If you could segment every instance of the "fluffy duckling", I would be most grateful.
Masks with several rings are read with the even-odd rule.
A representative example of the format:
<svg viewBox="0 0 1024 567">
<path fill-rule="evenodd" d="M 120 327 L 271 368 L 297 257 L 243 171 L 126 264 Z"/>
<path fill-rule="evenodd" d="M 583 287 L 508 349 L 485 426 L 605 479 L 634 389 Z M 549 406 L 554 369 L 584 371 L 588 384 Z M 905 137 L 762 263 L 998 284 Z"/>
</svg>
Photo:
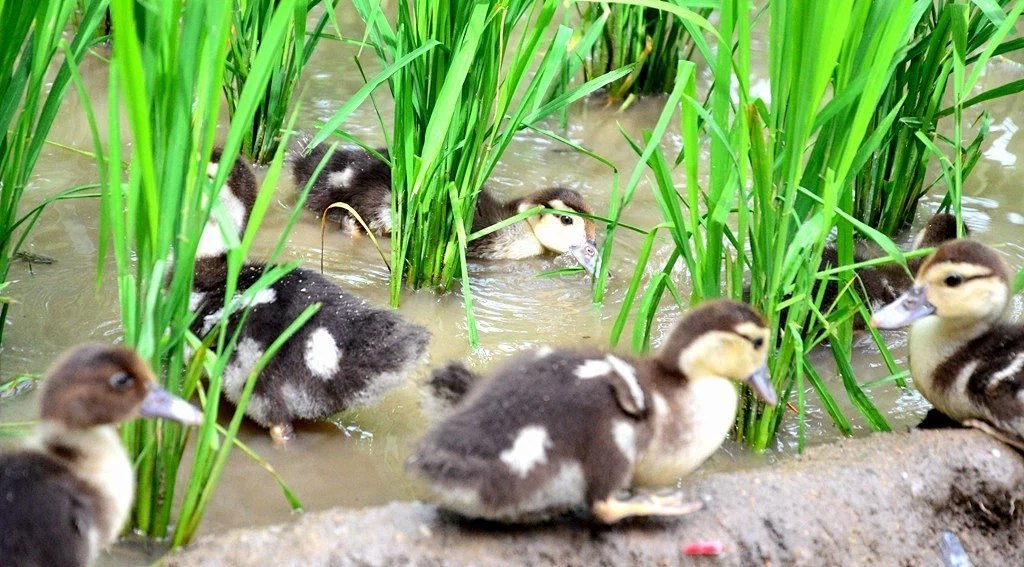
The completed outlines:
<svg viewBox="0 0 1024 567">
<path fill-rule="evenodd" d="M 720 299 L 694 309 L 678 323 L 660 352 L 652 359 L 622 357 L 596 350 L 541 350 L 521 356 L 472 388 L 463 401 L 420 441 L 406 466 L 433 487 L 441 506 L 468 517 L 516 523 L 543 520 L 584 504 L 598 522 L 611 523 L 634 516 L 687 514 L 701 505 L 684 502 L 679 495 L 619 497 L 618 492 L 632 486 L 668 486 L 693 470 L 718 449 L 734 422 L 738 399 L 735 381 L 747 381 L 768 404 L 777 401 L 765 365 L 769 332 L 760 316 L 745 304 Z M 456 375 L 448 389 L 459 397 L 464 376 Z M 455 365 L 454 374 L 465 371 Z"/>
<path fill-rule="evenodd" d="M 278 443 L 291 437 L 293 420 L 317 420 L 352 407 L 372 404 L 393 388 L 399 386 L 424 357 L 429 335 L 423 327 L 409 323 L 391 310 L 375 307 L 347 292 L 317 272 L 297 268 L 247 301 L 251 306 L 234 353 L 224 373 L 224 393 L 229 400 L 237 402 L 247 377 L 268 346 L 311 304 L 320 303 L 320 310 L 279 349 L 258 377 L 245 414 L 268 429 Z M 196 315 L 192 330 L 198 337 L 206 334 L 224 317 L 227 247 L 214 220 L 205 229 L 197 256 L 191 309 Z M 244 230 L 258 191 L 253 169 L 239 158 L 219 196 L 240 234 Z M 260 278 L 266 265 L 246 263 L 239 277 L 234 303 L 242 307 L 242 294 Z M 231 315 L 233 327 L 241 318 L 241 309 Z M 215 174 L 220 154 L 216 154 L 209 173 Z"/>
<path fill-rule="evenodd" d="M 391 171 L 389 165 L 361 148 L 336 148 L 312 184 L 305 206 L 320 216 L 332 203 L 343 202 L 351 206 L 375 233 L 386 236 L 391 233 Z M 570 253 L 589 273 L 594 274 L 597 258 L 594 223 L 591 219 L 565 214 L 539 213 L 470 242 L 467 251 L 469 257 L 484 259 L 522 259 L 550 253 L 561 254 Z M 501 202 L 486 187 L 478 195 L 472 230 L 477 231 L 537 206 L 592 215 L 593 210 L 578 192 L 570 189 L 554 187 L 535 192 L 523 198 Z M 329 149 L 326 144 L 295 153 L 291 159 L 293 177 L 297 188 L 305 188 Z M 332 221 L 340 222 L 346 232 L 357 234 L 363 229 L 349 214 L 333 208 L 327 214 Z M 387 150 L 382 148 L 378 152 L 387 158 Z"/>
<path fill-rule="evenodd" d="M 1024 326 L 1007 322 L 1011 293 L 1010 275 L 1005 264 L 995 251 L 979 243 L 968 240 L 957 240 L 942 244 L 921 266 L 912 288 L 893 302 L 874 313 L 871 324 L 877 328 L 892 329 L 912 324 L 909 336 L 910 364 L 913 380 L 922 395 L 940 411 L 956 421 L 983 429 L 1019 447 L 1024 439 Z"/>
<path fill-rule="evenodd" d="M 189 425 L 202 424 L 202 412 L 156 385 L 148 367 L 130 348 L 95 344 L 81 346 L 68 353 L 49 371 L 41 394 L 41 424 L 23 449 L 0 456 L 0 566 L 80 566 L 89 564 L 101 550 L 117 538 L 127 519 L 134 494 L 135 474 L 116 430 L 116 423 L 141 416 L 173 419 Z"/>
<path fill-rule="evenodd" d="M 891 263 L 861 268 L 856 271 L 863 297 L 872 308 L 876 309 L 894 300 L 913 285 L 913 276 L 923 261 L 922 257 L 908 259 L 906 271 L 901 265 Z M 912 250 L 934 247 L 957 237 L 957 221 L 955 216 L 947 213 L 936 213 L 918 233 L 913 243 Z M 884 252 L 875 245 L 860 242 L 854 252 L 854 262 L 858 263 L 885 256 Z M 839 265 L 837 251 L 834 245 L 829 245 L 824 249 L 820 267 L 821 271 Z M 832 305 L 838 296 L 839 283 L 833 280 L 828 282 L 825 289 L 823 305 Z M 863 324 L 858 318 L 857 323 Z"/>
</svg>

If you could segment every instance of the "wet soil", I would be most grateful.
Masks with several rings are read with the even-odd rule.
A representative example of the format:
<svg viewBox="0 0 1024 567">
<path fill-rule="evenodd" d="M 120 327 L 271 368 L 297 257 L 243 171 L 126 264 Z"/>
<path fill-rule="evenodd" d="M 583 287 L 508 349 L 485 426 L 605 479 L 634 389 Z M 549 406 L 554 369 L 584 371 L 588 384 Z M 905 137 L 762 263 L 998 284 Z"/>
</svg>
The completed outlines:
<svg viewBox="0 0 1024 567">
<path fill-rule="evenodd" d="M 166 557 L 164 564 L 178 567 L 232 565 L 679 565 L 939 565 L 938 542 L 944 529 L 958 536 L 975 565 L 1024 565 L 1024 457 L 979 432 L 968 430 L 930 430 L 878 435 L 816 447 L 771 468 L 711 474 L 685 488 L 704 501 L 705 509 L 683 519 L 633 522 L 610 528 L 591 525 L 579 519 L 526 528 L 473 524 L 438 512 L 433 506 L 421 502 L 397 503 L 358 510 L 338 508 L 305 516 L 295 522 L 204 537 L 187 550 Z M 703 540 L 718 540 L 725 546 L 719 557 L 683 556 L 682 545 Z"/>
</svg>

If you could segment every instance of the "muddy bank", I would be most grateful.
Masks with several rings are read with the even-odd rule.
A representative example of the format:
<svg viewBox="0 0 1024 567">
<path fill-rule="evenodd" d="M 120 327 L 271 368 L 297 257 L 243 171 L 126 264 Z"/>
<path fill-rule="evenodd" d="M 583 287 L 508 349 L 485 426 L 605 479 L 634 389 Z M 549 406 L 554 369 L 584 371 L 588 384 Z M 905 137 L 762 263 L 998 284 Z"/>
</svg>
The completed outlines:
<svg viewBox="0 0 1024 567">
<path fill-rule="evenodd" d="M 692 484 L 690 490 L 705 501 L 706 509 L 682 520 L 638 523 L 606 529 L 568 522 L 532 528 L 472 526 L 438 514 L 432 506 L 419 503 L 399 503 L 359 510 L 340 509 L 308 515 L 292 523 L 260 529 L 240 530 L 202 539 L 188 549 L 166 559 L 167 566 L 290 565 L 472 565 L 495 564 L 550 565 L 762 565 L 880 564 L 891 565 L 940 565 L 936 549 L 942 529 L 956 532 L 976 565 L 1024 564 L 1024 458 L 979 432 L 943 430 L 881 435 L 810 449 L 805 454 L 768 469 L 711 475 Z M 679 548 L 686 542 L 715 539 L 725 543 L 725 553 L 718 558 L 698 559 L 683 557 Z"/>
</svg>

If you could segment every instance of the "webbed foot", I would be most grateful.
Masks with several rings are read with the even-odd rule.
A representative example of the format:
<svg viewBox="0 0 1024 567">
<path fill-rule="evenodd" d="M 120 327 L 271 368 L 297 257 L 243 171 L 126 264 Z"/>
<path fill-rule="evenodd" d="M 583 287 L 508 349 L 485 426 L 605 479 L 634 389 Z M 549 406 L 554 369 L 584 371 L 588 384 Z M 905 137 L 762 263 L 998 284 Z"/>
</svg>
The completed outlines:
<svg viewBox="0 0 1024 567">
<path fill-rule="evenodd" d="M 986 422 L 975 419 L 968 419 L 963 422 L 963 425 L 969 427 L 977 429 L 1002 442 L 1015 448 L 1020 451 L 1024 451 L 1024 440 L 1017 438 L 997 429 Z"/>
<path fill-rule="evenodd" d="M 688 501 L 679 490 L 668 494 L 644 493 L 638 494 L 626 499 L 621 499 L 613 496 L 605 500 L 594 503 L 591 508 L 592 515 L 603 523 L 610 524 L 632 517 L 644 517 L 651 516 L 674 517 L 688 515 L 703 508 L 703 503 L 699 501 Z"/>
<path fill-rule="evenodd" d="M 292 425 L 289 423 L 284 423 L 280 424 L 276 424 L 270 428 L 269 433 L 275 444 L 280 445 L 285 445 L 288 441 L 294 437 L 294 431 Z"/>
</svg>

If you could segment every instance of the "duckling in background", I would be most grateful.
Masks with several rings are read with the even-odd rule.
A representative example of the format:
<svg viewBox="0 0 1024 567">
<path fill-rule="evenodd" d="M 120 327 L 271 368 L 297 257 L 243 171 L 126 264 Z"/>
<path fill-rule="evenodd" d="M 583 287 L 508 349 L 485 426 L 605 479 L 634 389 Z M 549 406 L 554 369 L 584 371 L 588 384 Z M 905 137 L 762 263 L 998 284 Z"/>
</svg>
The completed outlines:
<svg viewBox="0 0 1024 567">
<path fill-rule="evenodd" d="M 855 271 L 860 283 L 860 289 L 865 300 L 872 309 L 876 309 L 895 300 L 900 294 L 910 289 L 913 284 L 913 278 L 924 259 L 922 256 L 907 260 L 907 270 L 900 265 L 891 263 L 861 268 Z M 936 213 L 918 233 L 913 243 L 912 250 L 935 247 L 947 241 L 957 238 L 957 220 L 955 216 L 947 213 Z M 859 242 L 854 251 L 854 262 L 859 263 L 886 256 L 885 252 L 873 244 Z M 834 244 L 830 244 L 824 249 L 819 269 L 823 270 L 839 265 L 838 252 Z M 827 306 L 834 304 L 839 292 L 839 283 L 831 279 L 825 287 L 823 304 Z M 863 329 L 862 322 L 859 317 L 854 322 Z"/>
<path fill-rule="evenodd" d="M 114 425 L 139 416 L 172 419 L 188 425 L 202 424 L 202 412 L 156 385 L 148 367 L 132 350 L 122 347 L 95 344 L 77 347 L 64 356 L 48 373 L 41 394 L 41 424 L 22 450 L 0 455 L 0 566 L 82 566 L 90 564 L 101 550 L 115 540 L 126 522 L 134 494 L 135 472 Z"/>
<path fill-rule="evenodd" d="M 968 240 L 955 240 L 941 245 L 921 266 L 912 288 L 893 302 L 874 313 L 871 324 L 881 329 L 893 329 L 912 324 L 909 341 L 911 375 L 918 390 L 934 407 L 957 422 L 982 429 L 1024 450 L 1024 326 L 1008 322 L 1011 291 L 1010 277 L 1007 267 L 995 251 L 982 244 Z"/>
<path fill-rule="evenodd" d="M 332 203 L 347 202 L 363 219 L 371 231 L 386 237 L 391 234 L 391 170 L 388 164 L 361 148 L 336 148 L 312 184 L 306 203 L 307 208 L 321 216 Z M 594 273 L 598 256 L 595 237 L 596 227 L 591 219 L 566 214 L 540 213 L 469 242 L 467 257 L 486 259 L 523 259 L 551 253 L 572 255 L 590 274 Z M 593 210 L 576 190 L 554 187 L 535 192 L 522 198 L 501 203 L 486 187 L 479 193 L 471 231 L 477 231 L 537 206 L 592 215 Z M 295 185 L 301 190 L 305 188 L 329 149 L 326 144 L 298 151 L 290 158 Z M 347 212 L 334 209 L 327 212 L 329 220 L 341 223 L 344 231 L 357 235 L 363 229 Z M 387 150 L 382 148 L 377 151 L 387 159 Z"/>
<path fill-rule="evenodd" d="M 409 323 L 391 310 L 374 307 L 342 289 L 317 272 L 300 268 L 293 271 L 250 299 L 250 309 L 235 350 L 224 372 L 224 393 L 230 401 L 237 403 L 247 377 L 268 346 L 311 304 L 320 303 L 320 310 L 277 351 L 258 377 L 245 414 L 269 430 L 275 441 L 282 442 L 292 436 L 292 421 L 321 419 L 349 408 L 375 403 L 387 392 L 402 384 L 409 373 L 423 361 L 429 336 L 423 327 Z M 227 264 L 227 248 L 217 224 L 212 219 L 203 233 L 197 256 L 191 307 L 196 316 L 191 332 L 201 337 L 207 334 L 224 316 Z M 257 183 L 251 167 L 239 158 L 219 196 L 241 236 L 257 194 Z M 235 301 L 262 276 L 265 264 L 246 263 L 238 279 Z M 241 320 L 242 310 L 230 314 L 232 327 Z M 214 175 L 221 155 L 216 154 L 209 170 Z"/>
<path fill-rule="evenodd" d="M 432 486 L 441 506 L 468 517 L 514 523 L 541 521 L 584 504 L 599 522 L 612 523 L 633 516 L 677 516 L 699 509 L 701 504 L 684 502 L 679 495 L 661 496 L 650 494 L 621 499 L 616 493 L 632 486 L 670 486 L 697 467 L 718 449 L 734 422 L 738 399 L 735 381 L 747 381 L 768 404 L 777 402 L 765 365 L 769 332 L 760 316 L 745 304 L 720 299 L 695 308 L 678 323 L 659 353 L 651 359 L 622 357 L 596 350 L 541 350 L 518 357 L 488 379 L 475 384 L 456 407 L 420 441 L 406 466 Z M 459 396 L 460 385 L 474 376 L 460 366 L 450 366 L 448 389 Z"/>
</svg>

